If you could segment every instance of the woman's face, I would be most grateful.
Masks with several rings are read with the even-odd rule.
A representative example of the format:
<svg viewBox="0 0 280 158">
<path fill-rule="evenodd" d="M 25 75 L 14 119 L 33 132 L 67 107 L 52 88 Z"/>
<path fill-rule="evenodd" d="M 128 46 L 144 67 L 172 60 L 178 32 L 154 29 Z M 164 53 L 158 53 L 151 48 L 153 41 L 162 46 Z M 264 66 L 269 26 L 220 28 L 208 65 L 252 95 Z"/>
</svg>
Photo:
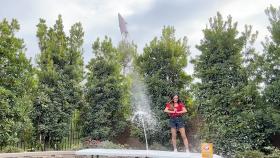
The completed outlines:
<svg viewBox="0 0 280 158">
<path fill-rule="evenodd" d="M 178 102 L 178 98 L 179 98 L 176 94 L 173 98 L 174 103 L 177 103 Z"/>
</svg>

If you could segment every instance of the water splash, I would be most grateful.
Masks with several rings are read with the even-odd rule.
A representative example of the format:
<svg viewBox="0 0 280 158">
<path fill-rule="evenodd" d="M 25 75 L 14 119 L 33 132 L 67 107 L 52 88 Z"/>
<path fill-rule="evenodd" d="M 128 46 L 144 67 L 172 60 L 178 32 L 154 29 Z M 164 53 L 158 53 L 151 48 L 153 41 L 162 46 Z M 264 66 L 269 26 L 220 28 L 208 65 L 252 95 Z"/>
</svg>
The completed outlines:
<svg viewBox="0 0 280 158">
<path fill-rule="evenodd" d="M 147 131 L 151 132 L 155 131 L 156 127 L 157 127 L 157 123 L 155 115 L 152 111 L 150 105 L 151 102 L 147 91 L 144 83 L 137 72 L 133 72 L 131 76 L 132 82 L 132 87 L 131 89 L 132 95 L 131 99 L 132 103 L 132 115 L 133 113 L 131 120 L 134 124 L 140 128 L 143 128 L 145 140 L 146 148 L 147 152 L 148 150 Z"/>
<path fill-rule="evenodd" d="M 148 151 L 149 150 L 148 145 L 147 137 L 145 124 L 144 121 L 144 117 L 146 113 L 142 111 L 137 111 L 139 112 L 136 112 L 132 118 L 132 121 L 134 121 L 136 116 L 140 116 L 139 117 L 142 123 L 142 128 L 143 126 L 145 140 L 146 146 L 146 150 Z"/>
<path fill-rule="evenodd" d="M 122 43 L 121 51 L 125 53 L 125 57 L 123 65 L 123 69 L 122 71 L 124 75 L 131 79 L 131 106 L 132 112 L 131 121 L 139 128 L 143 128 L 146 144 L 146 150 L 148 150 L 147 131 L 151 132 L 155 131 L 156 126 L 157 122 L 155 118 L 155 114 L 152 111 L 150 105 L 151 105 L 150 98 L 142 77 L 141 76 L 137 71 L 134 66 L 133 58 L 133 54 L 131 51 L 135 50 L 134 49 L 132 44 L 126 41 L 122 41 L 121 43 Z"/>
<path fill-rule="evenodd" d="M 132 122 L 140 126 L 142 126 L 142 118 L 144 119 L 146 126 L 145 126 L 147 130 L 149 130 L 154 131 L 157 127 L 157 120 L 155 116 L 156 116 L 153 112 L 151 108 L 151 100 L 148 93 L 145 85 L 143 80 L 142 80 L 140 76 L 137 72 L 133 72 L 131 76 L 132 82 L 131 92 L 132 94 L 131 98 L 132 106 Z"/>
</svg>

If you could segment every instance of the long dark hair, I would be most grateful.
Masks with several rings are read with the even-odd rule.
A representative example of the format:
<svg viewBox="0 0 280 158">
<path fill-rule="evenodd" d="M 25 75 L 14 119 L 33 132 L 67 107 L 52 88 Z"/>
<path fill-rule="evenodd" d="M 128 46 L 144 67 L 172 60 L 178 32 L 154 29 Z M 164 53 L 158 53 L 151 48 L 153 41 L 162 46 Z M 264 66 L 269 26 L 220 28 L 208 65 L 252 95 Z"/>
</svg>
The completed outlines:
<svg viewBox="0 0 280 158">
<path fill-rule="evenodd" d="M 170 97 L 171 101 L 170 99 L 169 103 L 172 110 L 174 109 L 174 102 L 173 98 L 176 96 L 178 96 L 178 100 L 177 103 L 181 103 L 182 101 L 180 99 L 179 95 L 175 94 L 176 95 L 171 95 Z"/>
</svg>

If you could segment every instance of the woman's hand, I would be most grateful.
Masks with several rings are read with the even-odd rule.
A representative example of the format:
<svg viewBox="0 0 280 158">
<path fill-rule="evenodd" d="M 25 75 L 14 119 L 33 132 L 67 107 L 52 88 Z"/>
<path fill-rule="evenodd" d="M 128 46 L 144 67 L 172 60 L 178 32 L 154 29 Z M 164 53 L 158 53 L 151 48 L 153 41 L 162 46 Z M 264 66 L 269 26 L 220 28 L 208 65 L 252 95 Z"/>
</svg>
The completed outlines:
<svg viewBox="0 0 280 158">
<path fill-rule="evenodd" d="M 176 113 L 176 112 L 174 109 L 173 111 L 169 111 L 169 113 L 174 114 L 172 113 Z"/>
<path fill-rule="evenodd" d="M 174 110 L 172 111 L 167 108 L 165 108 L 164 112 L 173 114 L 174 113 L 176 112 Z"/>
<path fill-rule="evenodd" d="M 178 111 L 175 109 L 173 113 L 182 114 L 187 112 L 186 108 L 184 108 L 180 111 Z"/>
<path fill-rule="evenodd" d="M 176 113 L 180 114 L 188 112 L 187 111 L 185 107 L 181 110 L 183 111 L 179 111 Z"/>
</svg>

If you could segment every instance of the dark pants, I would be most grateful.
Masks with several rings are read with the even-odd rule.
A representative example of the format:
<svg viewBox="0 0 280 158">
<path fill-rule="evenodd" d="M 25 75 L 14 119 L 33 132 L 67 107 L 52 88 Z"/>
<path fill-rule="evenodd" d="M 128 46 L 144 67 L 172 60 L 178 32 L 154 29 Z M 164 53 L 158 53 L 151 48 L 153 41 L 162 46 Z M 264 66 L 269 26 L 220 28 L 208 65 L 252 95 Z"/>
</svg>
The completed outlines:
<svg viewBox="0 0 280 158">
<path fill-rule="evenodd" d="M 171 117 L 169 121 L 169 126 L 172 128 L 176 128 L 177 129 L 185 127 L 183 126 L 185 125 L 182 117 Z"/>
</svg>

